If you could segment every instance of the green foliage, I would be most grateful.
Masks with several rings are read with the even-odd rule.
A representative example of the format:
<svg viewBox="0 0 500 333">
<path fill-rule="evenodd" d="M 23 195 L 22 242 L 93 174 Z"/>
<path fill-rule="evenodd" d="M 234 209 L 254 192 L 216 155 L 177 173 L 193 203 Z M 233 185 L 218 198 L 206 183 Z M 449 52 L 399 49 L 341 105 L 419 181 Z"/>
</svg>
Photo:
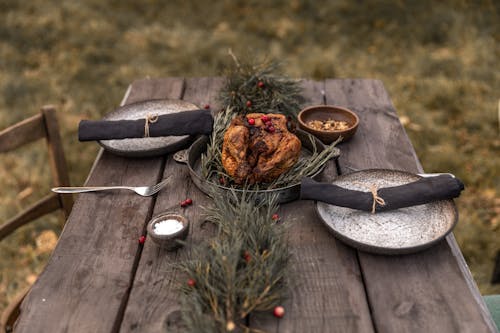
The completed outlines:
<svg viewBox="0 0 500 333">
<path fill-rule="evenodd" d="M 207 180 L 217 182 L 221 176 L 222 177 L 229 180 L 231 177 L 227 175 L 223 167 L 221 158 L 224 136 L 225 132 L 236 114 L 230 107 L 228 107 L 215 115 L 214 120 L 213 130 L 210 136 L 210 140 L 207 146 L 207 151 L 201 157 L 201 175 Z"/>
<path fill-rule="evenodd" d="M 221 156 L 225 132 L 231 121 L 238 113 L 229 107 L 215 115 L 214 128 L 207 146 L 207 151 L 201 157 L 201 174 L 209 182 L 217 183 L 222 177 L 225 186 L 237 186 L 231 176 L 226 173 L 222 164 Z M 300 183 L 302 177 L 310 177 L 318 173 L 325 164 L 331 159 L 339 155 L 339 151 L 335 146 L 341 141 L 341 137 L 338 140 L 327 146 L 324 150 L 320 152 L 315 149 L 307 156 L 301 156 L 295 165 L 281 175 L 271 183 L 250 185 L 247 189 L 254 190 L 265 190 L 278 188 Z M 314 143 L 314 137 L 308 134 L 309 140 Z"/>
<path fill-rule="evenodd" d="M 229 68 L 226 73 L 227 81 L 220 94 L 220 100 L 222 105 L 230 108 L 238 114 L 257 113 L 282 113 L 295 119 L 300 109 L 299 99 L 301 91 L 297 80 L 292 80 L 287 78 L 279 71 L 280 67 L 279 63 L 274 60 L 268 60 L 261 63 L 252 62 L 251 60 L 239 61 L 231 51 L 229 52 L 235 62 Z M 251 103 L 250 107 L 247 103 Z"/>
<path fill-rule="evenodd" d="M 258 204 L 255 196 L 245 192 L 239 196 L 234 192 L 214 192 L 212 195 L 214 206 L 206 209 L 207 223 L 214 223 L 218 228 L 218 236 L 195 249 L 189 259 L 179 265 L 187 277 L 195 281 L 194 285 L 182 285 L 182 290 L 185 296 L 184 301 L 183 316 L 188 332 L 218 332 L 231 331 L 230 326 L 246 328 L 245 321 L 250 312 L 269 311 L 285 299 L 287 291 L 287 281 L 286 274 L 290 256 L 283 226 L 271 218 L 277 209 L 276 197 L 267 197 Z"/>
</svg>

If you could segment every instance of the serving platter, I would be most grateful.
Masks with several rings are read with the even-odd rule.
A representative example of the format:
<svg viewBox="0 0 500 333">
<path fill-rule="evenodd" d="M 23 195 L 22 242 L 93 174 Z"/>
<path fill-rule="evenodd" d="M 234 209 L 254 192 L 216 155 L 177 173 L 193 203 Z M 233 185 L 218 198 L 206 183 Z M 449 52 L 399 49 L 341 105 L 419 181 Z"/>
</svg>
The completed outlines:
<svg viewBox="0 0 500 333">
<path fill-rule="evenodd" d="M 150 137 L 144 138 L 134 138 L 115 140 L 102 140 L 98 142 L 104 149 L 118 155 L 130 157 L 148 157 L 157 156 L 176 151 L 186 147 L 193 141 L 194 137 L 187 135 L 181 136 Z M 158 100 L 151 100 L 128 104 L 117 109 L 105 116 L 102 120 L 134 120 L 144 118 L 150 115 L 162 115 L 176 113 L 183 111 L 196 110 L 200 109 L 196 105 L 182 100 L 166 99 L 160 99 Z"/>
<path fill-rule="evenodd" d="M 363 251 L 381 254 L 405 254 L 419 251 L 431 246 L 445 237 L 454 227 L 458 219 L 458 213 L 453 200 L 443 200 L 422 205 L 374 213 L 336 206 L 321 202 L 316 202 L 316 210 L 318 215 L 327 227 L 337 238 L 351 246 Z M 418 180 L 421 176 L 406 172 L 393 170 L 375 169 L 371 170 L 364 170 L 340 176 L 334 180 L 333 184 L 352 190 L 365 191 L 372 185 L 381 188 L 403 185 Z"/>
<path fill-rule="evenodd" d="M 174 154 L 174 159 L 178 162 L 187 164 L 193 183 L 204 193 L 209 194 L 215 190 L 242 192 L 240 188 L 226 186 L 222 185 L 215 180 L 208 180 L 203 177 L 201 173 L 201 157 L 206 151 L 209 140 L 208 136 L 200 136 L 192 145 L 189 149 L 180 151 Z M 284 203 L 296 200 L 300 194 L 300 181 L 289 185 L 271 189 L 251 190 L 247 190 L 247 193 L 256 193 L 258 198 L 262 198 L 267 195 L 277 195 L 277 203 Z M 311 155 L 313 151 L 321 152 L 327 147 L 317 138 L 301 130 L 294 132 L 301 141 L 302 145 L 301 156 L 306 157 Z M 340 155 L 340 149 L 335 147 L 336 152 L 333 158 L 336 164 Z M 312 177 L 316 177 L 322 172 L 326 165 L 325 163 Z"/>
</svg>

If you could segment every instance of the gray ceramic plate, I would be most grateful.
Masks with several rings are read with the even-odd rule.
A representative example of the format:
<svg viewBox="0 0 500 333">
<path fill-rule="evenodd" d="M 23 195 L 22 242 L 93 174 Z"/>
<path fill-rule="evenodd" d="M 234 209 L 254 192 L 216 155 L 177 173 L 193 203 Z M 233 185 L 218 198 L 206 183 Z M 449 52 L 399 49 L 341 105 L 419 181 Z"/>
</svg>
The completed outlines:
<svg viewBox="0 0 500 333">
<path fill-rule="evenodd" d="M 98 142 L 103 148 L 115 154 L 124 156 L 135 157 L 148 157 L 161 155 L 182 149 L 188 145 L 193 139 L 191 136 L 186 135 L 184 136 L 172 136 L 148 138 L 137 138 L 117 140 L 102 140 Z M 180 100 L 173 100 L 165 99 L 163 100 L 152 100 L 125 105 L 106 115 L 103 120 L 131 120 L 144 118 L 149 114 L 161 115 L 199 109 L 196 105 Z"/>
<path fill-rule="evenodd" d="M 445 237 L 454 227 L 458 219 L 458 214 L 453 200 L 446 200 L 374 214 L 368 212 L 330 205 L 322 202 L 317 202 L 316 207 L 318 215 L 337 238 L 350 245 L 363 251 L 384 254 L 405 254 L 419 251 L 429 247 Z M 401 171 L 375 169 L 356 172 L 338 177 L 333 184 L 353 190 L 366 191 L 373 183 L 379 188 L 402 185 L 417 180 L 421 176 Z"/>
</svg>

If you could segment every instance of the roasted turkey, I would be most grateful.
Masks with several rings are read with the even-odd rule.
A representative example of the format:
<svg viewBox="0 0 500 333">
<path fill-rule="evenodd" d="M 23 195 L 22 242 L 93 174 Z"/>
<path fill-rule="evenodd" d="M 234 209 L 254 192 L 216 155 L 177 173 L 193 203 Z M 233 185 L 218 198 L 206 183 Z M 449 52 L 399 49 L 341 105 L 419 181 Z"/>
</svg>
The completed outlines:
<svg viewBox="0 0 500 333">
<path fill-rule="evenodd" d="M 225 170 L 234 180 L 238 184 L 248 183 L 248 184 L 272 182 L 280 175 L 289 170 L 298 160 L 301 149 L 301 143 L 297 136 L 290 132 L 287 127 L 287 118 L 280 114 L 274 114 L 252 113 L 245 116 L 239 116 L 233 119 L 224 136 L 222 152 L 222 163 Z"/>
</svg>

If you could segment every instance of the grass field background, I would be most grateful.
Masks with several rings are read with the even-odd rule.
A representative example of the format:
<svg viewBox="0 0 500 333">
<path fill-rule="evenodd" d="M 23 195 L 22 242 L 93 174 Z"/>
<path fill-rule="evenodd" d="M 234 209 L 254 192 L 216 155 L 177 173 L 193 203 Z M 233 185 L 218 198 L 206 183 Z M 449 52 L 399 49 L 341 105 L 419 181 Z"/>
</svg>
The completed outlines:
<svg viewBox="0 0 500 333">
<path fill-rule="evenodd" d="M 483 294 L 500 293 L 500 285 L 489 284 L 495 252 L 500 250 L 500 157 L 499 115 L 500 83 L 500 3 L 496 1 L 374 1 L 305 1 L 218 1 L 213 3 L 197 1 L 96 1 L 32 1 L 1 0 L 0 5 L 0 129 L 37 113 L 40 105 L 49 103 L 57 105 L 72 183 L 78 185 L 83 183 L 98 149 L 96 143 L 78 143 L 77 124 L 81 118 L 97 119 L 117 107 L 129 83 L 142 77 L 191 76 L 219 76 L 229 61 L 228 48 L 237 53 L 284 60 L 284 73 L 293 77 L 322 78 L 376 78 L 382 80 L 427 172 L 453 172 L 465 182 L 466 190 L 457 202 L 461 218 L 454 233 Z M 50 255 L 63 224 L 58 214 L 41 219 L 0 242 L 0 311 L 21 288 L 34 282 Z M 0 157 L 0 223 L 47 192 L 50 186 L 44 146 L 42 142 Z"/>
</svg>

